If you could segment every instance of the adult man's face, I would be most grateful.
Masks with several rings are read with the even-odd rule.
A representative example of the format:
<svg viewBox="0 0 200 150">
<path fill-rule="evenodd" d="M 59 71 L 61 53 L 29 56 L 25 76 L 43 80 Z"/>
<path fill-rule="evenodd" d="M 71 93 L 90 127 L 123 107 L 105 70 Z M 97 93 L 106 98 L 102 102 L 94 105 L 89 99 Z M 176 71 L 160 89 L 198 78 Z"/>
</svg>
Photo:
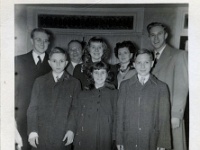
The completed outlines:
<svg viewBox="0 0 200 150">
<path fill-rule="evenodd" d="M 68 47 L 70 59 L 72 62 L 79 63 L 81 61 L 83 53 L 81 44 L 77 42 L 73 42 L 71 43 L 70 43 L 69 47 Z"/>
<path fill-rule="evenodd" d="M 34 49 L 33 49 L 36 53 L 40 55 L 41 54 L 45 52 L 48 48 L 49 44 L 49 35 L 45 34 L 47 33 L 41 32 L 36 32 L 38 31 L 34 32 L 34 35 L 32 39 L 31 40 L 32 44 Z"/>
<path fill-rule="evenodd" d="M 151 43 L 154 48 L 159 51 L 166 43 L 166 39 L 168 35 L 164 30 L 163 27 L 159 26 L 155 26 L 151 28 L 150 31 L 149 35 Z"/>
</svg>

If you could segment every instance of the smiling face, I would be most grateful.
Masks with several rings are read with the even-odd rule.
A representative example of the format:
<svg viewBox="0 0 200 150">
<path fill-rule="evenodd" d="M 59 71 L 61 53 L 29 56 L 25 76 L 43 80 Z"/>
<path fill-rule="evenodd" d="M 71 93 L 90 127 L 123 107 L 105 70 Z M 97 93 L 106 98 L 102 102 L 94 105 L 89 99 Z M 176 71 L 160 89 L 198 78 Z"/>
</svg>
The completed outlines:
<svg viewBox="0 0 200 150">
<path fill-rule="evenodd" d="M 34 35 L 32 39 L 31 38 L 31 42 L 33 46 L 33 51 L 37 53 L 39 55 L 43 53 L 48 49 L 49 43 L 49 35 L 45 34 L 47 33 L 41 32 L 36 31 L 35 33 L 34 31 Z"/>
<path fill-rule="evenodd" d="M 89 52 L 91 56 L 93 62 L 96 62 L 101 61 L 101 57 L 103 56 L 103 50 L 104 52 L 103 45 L 103 44 L 99 42 L 91 42 L 89 48 Z"/>
<path fill-rule="evenodd" d="M 120 63 L 120 64 L 124 64 L 130 62 L 131 57 L 132 59 L 133 54 L 131 53 L 130 52 L 128 48 L 126 47 L 122 47 L 124 48 L 119 48 L 118 51 L 118 56 Z"/>
<path fill-rule="evenodd" d="M 50 65 L 52 69 L 55 74 L 60 74 L 65 68 L 67 64 L 66 58 L 65 54 L 61 53 L 54 53 L 50 58 L 50 60 L 48 60 L 49 64 Z"/>
<path fill-rule="evenodd" d="M 152 60 L 150 56 L 151 55 L 149 55 L 145 53 L 143 54 L 139 54 L 135 60 L 134 65 L 135 68 L 138 74 L 142 76 L 147 76 L 149 74 L 154 62 Z"/>
<path fill-rule="evenodd" d="M 104 86 L 107 76 L 108 75 L 106 70 L 104 69 L 100 69 L 98 70 L 93 70 L 92 74 L 93 80 L 94 78 L 95 85 L 96 87 L 100 87 Z"/>
<path fill-rule="evenodd" d="M 71 44 L 70 42 L 69 49 L 69 53 L 70 59 L 72 62 L 79 63 L 81 61 L 83 53 L 81 44 L 77 42 L 72 42 Z"/>
<path fill-rule="evenodd" d="M 159 26 L 155 26 L 151 28 L 149 32 L 149 35 L 152 46 L 158 51 L 166 44 L 166 40 L 168 35 L 164 30 L 163 27 Z"/>
</svg>

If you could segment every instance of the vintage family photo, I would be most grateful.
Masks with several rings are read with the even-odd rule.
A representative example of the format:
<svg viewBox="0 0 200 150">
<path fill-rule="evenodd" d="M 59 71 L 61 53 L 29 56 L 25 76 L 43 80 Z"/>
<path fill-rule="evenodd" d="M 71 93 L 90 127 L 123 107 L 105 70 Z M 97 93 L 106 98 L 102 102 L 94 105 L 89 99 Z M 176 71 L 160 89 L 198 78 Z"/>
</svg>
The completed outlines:
<svg viewBox="0 0 200 150">
<path fill-rule="evenodd" d="M 185 3 L 180 4 L 14 4 L 14 71 L 15 88 L 14 92 L 15 122 L 15 150 L 22 150 L 189 150 L 189 137 L 189 86 L 188 55 L 190 51 L 188 47 L 189 35 L 189 4 Z"/>
</svg>

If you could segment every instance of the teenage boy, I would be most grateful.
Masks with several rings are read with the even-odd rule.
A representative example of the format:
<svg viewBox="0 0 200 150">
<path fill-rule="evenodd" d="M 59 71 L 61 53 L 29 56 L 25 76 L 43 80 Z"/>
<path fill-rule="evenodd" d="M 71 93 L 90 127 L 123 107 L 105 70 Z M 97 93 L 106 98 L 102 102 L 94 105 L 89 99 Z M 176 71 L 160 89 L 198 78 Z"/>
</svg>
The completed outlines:
<svg viewBox="0 0 200 150">
<path fill-rule="evenodd" d="M 28 109 L 27 113 L 29 142 L 32 147 L 38 150 L 63 150 L 70 149 L 70 146 L 66 147 L 64 142 L 62 141 L 65 134 L 68 121 L 67 119 L 73 100 L 75 99 L 81 88 L 79 81 L 64 71 L 67 64 L 67 60 L 66 55 L 64 50 L 58 47 L 56 47 L 50 52 L 48 61 L 53 71 L 36 79 L 33 88 L 31 98 L 31 102 Z"/>
<path fill-rule="evenodd" d="M 160 81 L 150 74 L 150 71 L 154 63 L 153 58 L 153 54 L 149 50 L 143 49 L 137 51 L 134 58 L 134 66 L 137 72 L 133 77 L 123 82 L 122 83 L 119 90 L 119 95 L 117 107 L 117 130 L 116 139 L 118 150 L 139 150 L 155 150 L 161 148 L 171 148 L 170 123 L 170 110 L 169 95 L 168 88 L 166 84 Z"/>
</svg>

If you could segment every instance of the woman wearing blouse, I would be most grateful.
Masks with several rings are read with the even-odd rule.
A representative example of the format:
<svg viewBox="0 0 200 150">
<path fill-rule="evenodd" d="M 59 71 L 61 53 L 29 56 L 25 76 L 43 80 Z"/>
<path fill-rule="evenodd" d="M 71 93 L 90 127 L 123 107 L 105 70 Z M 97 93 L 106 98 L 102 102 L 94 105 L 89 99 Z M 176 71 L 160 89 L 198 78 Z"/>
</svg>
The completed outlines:
<svg viewBox="0 0 200 150">
<path fill-rule="evenodd" d="M 136 72 L 133 66 L 133 59 L 132 59 L 136 51 L 136 49 L 134 45 L 131 41 L 124 41 L 120 43 L 120 42 L 117 43 L 115 49 L 114 48 L 115 56 L 119 59 L 119 63 L 116 65 L 118 69 L 117 77 L 118 85 L 118 89 L 119 89 L 121 82 L 130 78 L 134 75 L 136 74 Z"/>
</svg>

